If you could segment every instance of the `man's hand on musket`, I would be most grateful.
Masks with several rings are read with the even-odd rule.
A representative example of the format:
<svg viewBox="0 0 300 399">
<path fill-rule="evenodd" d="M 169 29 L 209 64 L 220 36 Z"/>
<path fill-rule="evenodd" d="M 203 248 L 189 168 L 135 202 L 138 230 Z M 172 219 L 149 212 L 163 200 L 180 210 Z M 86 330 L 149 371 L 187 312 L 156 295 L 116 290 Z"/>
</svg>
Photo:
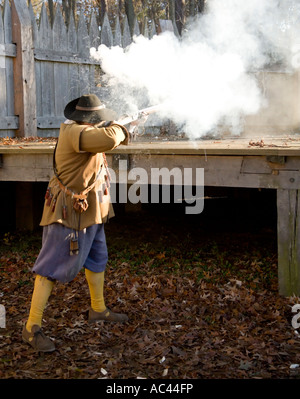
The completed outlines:
<svg viewBox="0 0 300 399">
<path fill-rule="evenodd" d="M 145 112 L 140 112 L 138 116 L 135 120 L 130 123 L 128 131 L 129 131 L 132 137 L 131 138 L 132 141 L 134 141 L 138 132 L 138 126 L 145 123 L 147 121 L 149 114 Z"/>
<path fill-rule="evenodd" d="M 130 126 L 138 126 L 138 125 L 146 123 L 147 120 L 149 116 L 149 114 L 145 112 L 140 112 L 136 120 L 135 120 L 131 122 Z"/>
</svg>

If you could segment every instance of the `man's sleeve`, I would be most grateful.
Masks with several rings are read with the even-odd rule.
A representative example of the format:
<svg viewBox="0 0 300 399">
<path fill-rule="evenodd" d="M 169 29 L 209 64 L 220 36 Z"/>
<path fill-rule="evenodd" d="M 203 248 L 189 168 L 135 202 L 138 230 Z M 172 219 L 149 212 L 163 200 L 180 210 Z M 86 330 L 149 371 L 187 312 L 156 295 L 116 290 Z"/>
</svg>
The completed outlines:
<svg viewBox="0 0 300 399">
<path fill-rule="evenodd" d="M 129 137 L 129 133 L 125 127 L 112 122 L 110 126 L 106 127 L 99 127 L 101 128 L 93 127 L 89 128 L 81 133 L 80 140 L 80 150 L 89 152 L 94 153 L 104 152 L 115 148 L 121 144 L 128 144 Z"/>
</svg>

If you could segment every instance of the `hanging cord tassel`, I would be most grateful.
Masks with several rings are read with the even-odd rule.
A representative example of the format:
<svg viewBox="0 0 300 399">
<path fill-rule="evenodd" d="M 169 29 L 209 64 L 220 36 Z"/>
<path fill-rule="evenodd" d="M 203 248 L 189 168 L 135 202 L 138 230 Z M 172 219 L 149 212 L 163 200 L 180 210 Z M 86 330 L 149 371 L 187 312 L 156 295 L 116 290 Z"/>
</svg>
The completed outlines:
<svg viewBox="0 0 300 399">
<path fill-rule="evenodd" d="M 105 178 L 104 189 L 104 195 L 108 195 L 109 194 L 109 190 L 108 190 L 110 187 L 111 175 L 109 171 L 108 164 L 105 153 L 101 154 L 103 155 L 104 164 L 106 172 Z"/>
<path fill-rule="evenodd" d="M 78 255 L 79 251 L 78 234 L 78 233 L 75 229 L 71 235 L 70 244 L 70 256 L 74 255 Z"/>
<path fill-rule="evenodd" d="M 70 240 L 70 256 L 79 254 L 79 244 L 78 239 L 80 228 L 80 214 L 78 213 L 73 209 L 72 212 L 73 212 L 74 224 L 75 227 L 76 223 L 76 218 L 78 215 L 78 230 L 74 229 L 71 235 Z"/>
<path fill-rule="evenodd" d="M 104 162 L 104 165 L 106 170 L 106 174 L 109 181 L 111 180 L 111 176 L 108 165 L 107 159 L 105 153 L 102 153 Z"/>
<path fill-rule="evenodd" d="M 63 220 L 66 220 L 67 218 L 67 207 L 68 206 L 64 205 L 63 204 L 62 213 Z"/>
<path fill-rule="evenodd" d="M 55 210 L 55 208 L 57 199 L 55 197 L 53 200 L 52 207 L 51 211 L 52 210 L 53 213 Z"/>
<path fill-rule="evenodd" d="M 109 189 L 110 187 L 110 180 L 108 175 L 106 175 L 105 177 L 106 183 L 106 185 Z"/>
<path fill-rule="evenodd" d="M 53 195 L 50 193 L 48 198 L 46 202 L 46 205 L 49 206 L 51 205 L 51 200 L 52 202 Z"/>
<path fill-rule="evenodd" d="M 48 187 L 45 194 L 45 199 L 46 201 L 49 197 L 50 195 L 50 191 L 51 192 L 49 187 Z"/>
<path fill-rule="evenodd" d="M 63 199 L 62 212 L 62 216 L 63 220 L 66 220 L 67 218 L 67 212 L 66 197 L 66 193 L 64 189 L 63 194 Z"/>
</svg>

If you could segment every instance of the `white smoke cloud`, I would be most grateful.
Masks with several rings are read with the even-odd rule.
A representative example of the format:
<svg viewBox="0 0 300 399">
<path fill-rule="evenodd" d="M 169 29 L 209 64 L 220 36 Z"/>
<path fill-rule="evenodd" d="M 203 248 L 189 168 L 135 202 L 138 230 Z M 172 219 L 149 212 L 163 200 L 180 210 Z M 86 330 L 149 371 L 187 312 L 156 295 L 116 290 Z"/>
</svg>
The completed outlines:
<svg viewBox="0 0 300 399">
<path fill-rule="evenodd" d="M 209 0 L 207 12 L 189 25 L 181 40 L 169 31 L 154 37 L 150 40 L 142 36 L 136 37 L 131 45 L 125 51 L 119 47 L 108 48 L 102 44 L 98 49 L 91 48 L 91 56 L 100 62 L 113 96 L 118 96 L 126 108 L 132 110 L 144 105 L 163 104 L 159 115 L 163 118 L 169 118 L 182 127 L 190 138 L 196 138 L 216 128 L 219 124 L 224 122 L 237 132 L 240 128 L 241 119 L 246 115 L 253 115 L 259 111 L 263 103 L 263 99 L 259 86 L 253 73 L 271 63 L 280 62 L 289 67 L 298 68 L 300 63 L 298 37 L 300 41 L 299 24 L 300 6 L 293 0 L 253 0 L 249 2 L 242 0 Z"/>
</svg>

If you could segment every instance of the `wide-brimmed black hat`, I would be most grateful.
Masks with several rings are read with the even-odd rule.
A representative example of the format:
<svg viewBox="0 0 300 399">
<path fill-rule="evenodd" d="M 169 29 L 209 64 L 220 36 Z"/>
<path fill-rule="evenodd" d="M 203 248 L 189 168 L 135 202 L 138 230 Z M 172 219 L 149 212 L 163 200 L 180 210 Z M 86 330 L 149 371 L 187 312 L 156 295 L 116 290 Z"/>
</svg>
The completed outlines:
<svg viewBox="0 0 300 399">
<path fill-rule="evenodd" d="M 106 108 L 106 107 L 95 94 L 86 94 L 77 99 L 73 100 L 67 104 L 64 110 L 64 114 L 67 119 L 79 122 L 98 123 L 102 121 L 110 121 L 115 120 L 116 114 L 113 110 Z"/>
</svg>

